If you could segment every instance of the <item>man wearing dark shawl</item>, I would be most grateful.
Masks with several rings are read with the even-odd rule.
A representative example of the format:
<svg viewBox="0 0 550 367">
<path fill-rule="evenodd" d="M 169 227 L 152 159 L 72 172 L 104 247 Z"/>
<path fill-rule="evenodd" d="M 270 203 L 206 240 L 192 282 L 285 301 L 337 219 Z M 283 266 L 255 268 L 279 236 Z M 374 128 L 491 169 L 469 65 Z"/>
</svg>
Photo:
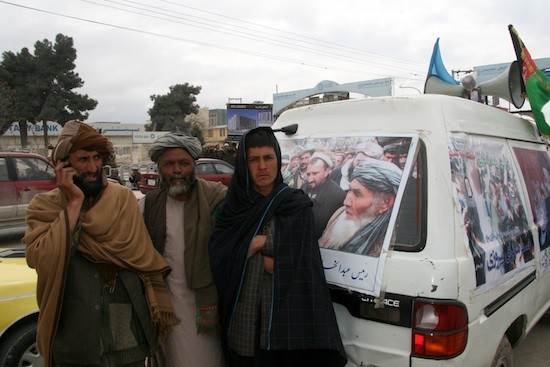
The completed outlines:
<svg viewBox="0 0 550 367">
<path fill-rule="evenodd" d="M 367 159 L 360 161 L 353 171 L 349 189 L 342 207 L 335 212 L 329 221 L 323 234 L 319 241 L 319 247 L 334 249 L 354 253 L 376 257 L 380 255 L 396 195 L 402 176 L 402 172 L 394 163 L 373 159 Z"/>
<path fill-rule="evenodd" d="M 162 253 L 172 270 L 166 279 L 172 304 L 181 323 L 173 328 L 171 334 L 162 342 L 157 355 L 161 367 L 222 367 L 224 362 L 219 335 L 219 325 L 217 307 L 218 299 L 210 268 L 210 262 L 208 252 L 208 241 L 212 232 L 214 219 L 218 206 L 224 199 L 227 189 L 224 185 L 218 182 L 206 181 L 195 176 L 195 163 L 202 153 L 202 146 L 197 138 L 181 133 L 169 133 L 157 139 L 148 151 L 152 161 L 156 162 L 161 180 L 160 188 L 147 194 L 140 202 L 146 225 L 156 248 Z"/>
<path fill-rule="evenodd" d="M 110 142 L 89 125 L 76 121 L 69 121 L 65 125 L 50 158 L 55 165 L 57 188 L 47 193 L 36 195 L 28 206 L 26 219 L 28 226 L 24 239 L 27 262 L 38 274 L 37 299 L 40 310 L 37 333 L 37 345 L 46 367 L 99 366 L 143 366 L 146 358 L 155 352 L 157 330 L 163 337 L 173 323 L 177 323 L 165 287 L 163 278 L 170 270 L 162 256 L 155 250 L 149 237 L 135 197 L 129 189 L 118 184 L 108 183 L 101 166 L 112 156 L 113 148 Z"/>
<path fill-rule="evenodd" d="M 242 137 L 238 148 L 235 172 L 222 209 L 216 220 L 216 224 L 209 246 L 212 270 L 219 295 L 219 311 L 227 363 L 231 366 L 342 366 L 346 364 L 346 359 L 324 274 L 319 249 L 313 233 L 314 229 L 311 201 L 301 190 L 293 189 L 283 183 L 281 172 L 281 151 L 271 128 L 261 127 L 250 131 Z"/>
</svg>

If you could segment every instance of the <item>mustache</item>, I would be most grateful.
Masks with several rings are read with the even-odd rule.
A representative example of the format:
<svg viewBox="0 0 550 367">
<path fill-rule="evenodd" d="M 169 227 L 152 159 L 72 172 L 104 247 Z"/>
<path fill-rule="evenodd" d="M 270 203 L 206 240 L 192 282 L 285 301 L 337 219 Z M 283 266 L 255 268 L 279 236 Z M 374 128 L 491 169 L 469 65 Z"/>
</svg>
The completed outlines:
<svg viewBox="0 0 550 367">
<path fill-rule="evenodd" d="M 183 174 L 177 174 L 173 175 L 170 179 L 171 181 L 174 180 L 186 180 L 190 178 L 190 177 L 187 176 Z"/>
<path fill-rule="evenodd" d="M 99 170 L 96 174 L 96 181 L 91 183 L 87 182 L 86 179 L 89 175 L 88 173 L 84 172 L 77 176 L 73 176 L 73 181 L 77 187 L 81 189 L 85 196 L 90 196 L 98 194 L 101 190 L 103 186 L 103 182 L 102 179 L 103 175 L 103 171 Z"/>
<path fill-rule="evenodd" d="M 173 185 L 172 182 L 180 180 L 183 181 L 183 185 L 190 186 L 190 187 L 194 186 L 194 184 L 196 180 L 196 176 L 192 173 L 188 175 L 182 174 L 175 174 L 169 178 L 169 179 L 161 175 L 160 178 L 160 187 L 163 188 L 169 188 Z"/>
</svg>

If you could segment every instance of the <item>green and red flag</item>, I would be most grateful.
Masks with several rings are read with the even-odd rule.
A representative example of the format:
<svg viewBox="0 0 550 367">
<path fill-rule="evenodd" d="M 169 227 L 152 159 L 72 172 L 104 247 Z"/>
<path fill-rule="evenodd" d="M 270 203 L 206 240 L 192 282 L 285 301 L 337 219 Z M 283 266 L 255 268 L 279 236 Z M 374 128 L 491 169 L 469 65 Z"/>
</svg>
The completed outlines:
<svg viewBox="0 0 550 367">
<path fill-rule="evenodd" d="M 550 135 L 550 80 L 536 65 L 514 27 L 511 25 L 508 26 L 512 40 L 522 75 L 523 82 L 525 86 L 525 90 L 538 128 L 542 135 Z"/>
</svg>

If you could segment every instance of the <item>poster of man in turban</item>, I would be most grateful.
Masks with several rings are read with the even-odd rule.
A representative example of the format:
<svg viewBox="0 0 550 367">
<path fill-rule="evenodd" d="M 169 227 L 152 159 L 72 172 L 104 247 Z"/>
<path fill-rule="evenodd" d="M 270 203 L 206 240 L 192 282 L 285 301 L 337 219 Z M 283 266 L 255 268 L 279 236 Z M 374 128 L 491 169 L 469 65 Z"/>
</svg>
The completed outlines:
<svg viewBox="0 0 550 367">
<path fill-rule="evenodd" d="M 383 147 L 389 144 L 401 150 L 416 149 L 417 137 L 406 136 L 382 137 L 350 134 L 349 136 L 325 136 L 321 137 L 311 136 L 304 139 L 281 139 L 282 154 L 290 154 L 306 147 L 315 150 L 315 154 L 323 156 L 325 160 L 332 160 L 327 166 L 333 166 L 340 151 L 372 151 L 375 146 L 380 153 L 376 155 L 358 154 L 352 159 L 354 163 L 346 176 L 348 183 L 345 189 L 340 187 L 341 182 L 332 183 L 344 192 L 338 204 L 333 205 L 328 217 L 324 210 L 316 210 L 315 205 L 322 205 L 313 200 L 313 214 L 323 212 L 325 216 L 314 219 L 321 223 L 319 243 L 327 282 L 373 294 L 379 293 L 383 267 L 390 244 L 404 185 L 411 170 L 410 164 L 382 160 Z M 333 176 L 328 174 L 326 180 L 334 180 Z M 411 152 L 407 157 L 414 157 Z"/>
</svg>

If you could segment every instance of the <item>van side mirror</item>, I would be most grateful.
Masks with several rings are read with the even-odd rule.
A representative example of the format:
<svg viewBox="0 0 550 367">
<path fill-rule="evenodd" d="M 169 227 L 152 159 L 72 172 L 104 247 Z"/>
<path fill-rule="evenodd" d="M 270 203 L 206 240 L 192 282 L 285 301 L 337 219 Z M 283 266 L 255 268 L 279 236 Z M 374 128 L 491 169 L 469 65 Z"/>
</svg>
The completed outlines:
<svg viewBox="0 0 550 367">
<path fill-rule="evenodd" d="M 287 135 L 292 135 L 296 133 L 298 128 L 298 124 L 292 124 L 283 127 L 279 129 L 274 129 L 273 132 L 277 132 L 279 131 L 283 132 Z"/>
</svg>

